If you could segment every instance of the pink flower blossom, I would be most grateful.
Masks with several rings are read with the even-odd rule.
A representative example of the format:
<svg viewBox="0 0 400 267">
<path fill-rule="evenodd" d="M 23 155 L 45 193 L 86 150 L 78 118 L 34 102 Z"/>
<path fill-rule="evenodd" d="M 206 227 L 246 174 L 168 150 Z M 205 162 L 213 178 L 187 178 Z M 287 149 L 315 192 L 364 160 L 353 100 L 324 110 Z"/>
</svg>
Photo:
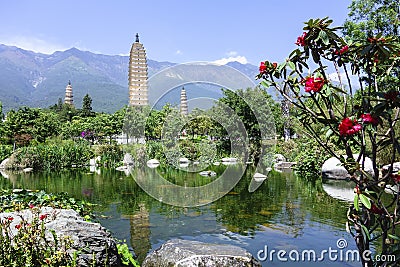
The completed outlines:
<svg viewBox="0 0 400 267">
<path fill-rule="evenodd" d="M 313 78 L 315 77 L 308 77 L 302 82 L 305 82 L 305 92 L 319 92 L 322 88 L 325 83 L 324 79 L 319 77 Z"/>
<path fill-rule="evenodd" d="M 265 72 L 265 71 L 267 67 L 264 62 L 261 62 L 259 68 L 259 72 L 261 73 Z"/>
<path fill-rule="evenodd" d="M 370 114 L 371 113 L 367 113 L 365 114 L 361 114 L 360 118 L 362 119 L 363 123 L 375 125 L 378 125 L 379 124 L 379 120 L 375 117 Z"/>
<path fill-rule="evenodd" d="M 335 51 L 336 56 L 337 55 L 341 55 L 347 52 L 349 49 L 348 45 L 343 46 L 340 50 Z"/>
<path fill-rule="evenodd" d="M 306 42 L 305 37 L 306 39 L 307 33 L 305 32 L 303 32 L 303 34 L 297 38 L 297 40 L 295 44 L 299 46 L 304 46 L 302 47 L 306 46 Z"/>
<path fill-rule="evenodd" d="M 358 132 L 362 129 L 362 127 L 356 120 L 352 120 L 349 118 L 344 118 L 339 125 L 339 134 L 342 136 L 348 136 L 353 135 Z"/>
<path fill-rule="evenodd" d="M 399 91 L 390 91 L 386 93 L 385 92 L 384 97 L 386 100 L 395 101 L 399 95 Z"/>
</svg>

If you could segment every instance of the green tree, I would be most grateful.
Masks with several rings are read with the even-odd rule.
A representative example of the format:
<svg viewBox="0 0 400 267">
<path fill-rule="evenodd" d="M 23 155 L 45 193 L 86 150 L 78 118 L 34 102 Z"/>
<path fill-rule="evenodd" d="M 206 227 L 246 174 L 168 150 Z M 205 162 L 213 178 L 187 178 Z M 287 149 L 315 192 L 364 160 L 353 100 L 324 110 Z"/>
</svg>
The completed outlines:
<svg viewBox="0 0 400 267">
<path fill-rule="evenodd" d="M 61 98 L 59 98 L 58 101 L 56 108 L 56 109 L 59 113 L 61 111 L 63 107 L 63 103 Z"/>
<path fill-rule="evenodd" d="M 22 107 L 17 110 L 19 111 L 11 110 L 7 113 L 6 119 L 4 123 L 5 134 L 7 139 L 9 143 L 19 145 L 25 145 L 29 143 L 34 137 L 33 137 L 35 129 L 35 121 L 39 116 L 39 109 L 35 109 L 26 107 Z"/>
<path fill-rule="evenodd" d="M 353 39 L 364 40 L 368 37 L 376 36 L 379 33 L 386 36 L 395 36 L 399 37 L 400 31 L 399 32 L 400 22 L 400 2 L 397 0 L 353 0 L 349 8 L 348 18 L 344 24 L 344 34 Z"/>
<path fill-rule="evenodd" d="M 60 133 L 61 128 L 61 124 L 59 118 L 59 116 L 55 113 L 51 111 L 47 110 L 39 110 L 38 117 L 35 119 L 34 124 L 33 135 L 34 139 L 38 141 L 39 142 L 45 142 L 47 138 L 52 137 L 58 136 Z"/>
<path fill-rule="evenodd" d="M 276 131 L 283 135 L 283 119 L 280 104 L 274 101 L 270 95 L 265 91 L 258 88 L 248 88 L 245 90 L 241 89 L 234 91 L 223 89 L 224 96 L 219 99 L 217 104 L 221 107 L 228 106 L 243 124 L 250 142 L 250 157 L 254 160 L 258 160 L 261 151 L 263 135 L 267 135 L 274 139 L 275 137 Z M 226 120 L 227 126 L 219 125 L 215 125 L 221 130 L 219 134 L 221 138 L 225 141 L 223 145 L 226 149 L 230 146 L 230 141 L 225 138 L 226 131 L 233 136 L 239 137 L 243 134 L 234 132 L 241 127 L 229 124 L 234 121 Z M 227 116 L 229 119 L 230 115 L 226 114 L 220 117 Z"/>
<path fill-rule="evenodd" d="M 3 110 L 2 102 L 0 100 L 0 120 L 3 120 L 4 117 Z"/>
<path fill-rule="evenodd" d="M 134 138 L 136 143 L 140 138 L 144 138 L 147 116 L 150 112 L 149 107 L 147 106 L 139 106 L 137 107 L 128 107 L 126 111 L 126 114 L 124 118 L 123 127 L 123 131 L 126 135 L 127 133 L 127 138 Z"/>
<path fill-rule="evenodd" d="M 7 113 L 7 118 L 4 123 L 5 134 L 9 143 L 14 143 L 18 145 L 25 145 L 29 144 L 31 140 L 35 140 L 38 142 L 45 142 L 47 138 L 59 135 L 61 127 L 59 116 L 50 110 L 45 110 L 34 108 L 23 107 L 16 111 L 12 110 Z"/>
<path fill-rule="evenodd" d="M 90 94 L 86 94 L 83 99 L 82 110 L 81 114 L 82 114 L 83 117 L 89 117 L 93 115 L 92 108 L 92 98 L 88 95 Z"/>
<path fill-rule="evenodd" d="M 92 123 L 92 128 L 94 131 L 96 135 L 100 140 L 105 137 L 108 138 L 108 142 L 110 145 L 112 141 L 112 137 L 121 133 L 122 131 L 122 122 L 118 116 L 118 114 L 112 114 L 100 113 L 95 116 L 95 117 L 91 119 Z"/>
</svg>

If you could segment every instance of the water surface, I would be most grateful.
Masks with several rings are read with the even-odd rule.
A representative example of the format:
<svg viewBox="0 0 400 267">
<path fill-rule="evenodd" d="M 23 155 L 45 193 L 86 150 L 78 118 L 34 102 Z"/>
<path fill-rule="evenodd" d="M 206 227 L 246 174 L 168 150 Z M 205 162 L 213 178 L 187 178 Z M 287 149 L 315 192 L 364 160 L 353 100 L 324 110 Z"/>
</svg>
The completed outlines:
<svg viewBox="0 0 400 267">
<path fill-rule="evenodd" d="M 317 257 L 322 250 L 338 249 L 336 241 L 341 238 L 347 241 L 347 247 L 341 250 L 356 249 L 353 239 L 345 230 L 347 203 L 331 197 L 325 193 L 320 182 L 309 184 L 292 174 L 273 173 L 253 194 L 247 191 L 254 170 L 249 169 L 237 185 L 226 195 L 213 203 L 194 208 L 183 208 L 166 205 L 154 199 L 143 191 L 135 182 L 134 178 L 118 171 L 102 169 L 97 173 L 92 173 L 87 170 L 17 174 L 8 174 L 9 178 L 0 178 L 0 188 L 21 188 L 43 190 L 50 192 L 67 192 L 74 197 L 86 199 L 98 205 L 96 211 L 99 221 L 114 234 L 116 238 L 127 241 L 141 262 L 149 252 L 157 248 L 165 241 L 175 238 L 236 245 L 246 249 L 255 256 L 267 246 L 269 253 L 272 249 L 290 251 L 316 250 Z M 331 261 L 326 254 L 324 262 L 293 261 L 281 262 L 274 256 L 262 262 L 264 266 L 361 266 L 358 262 Z M 156 168 L 158 172 L 177 183 L 186 183 L 190 186 L 207 184 L 216 178 L 202 177 L 195 173 L 188 174 L 171 169 Z M 134 175 L 146 175 L 140 179 L 152 179 L 152 172 L 137 170 Z M 223 172 L 223 167 L 214 166 L 213 170 L 219 173 Z"/>
</svg>

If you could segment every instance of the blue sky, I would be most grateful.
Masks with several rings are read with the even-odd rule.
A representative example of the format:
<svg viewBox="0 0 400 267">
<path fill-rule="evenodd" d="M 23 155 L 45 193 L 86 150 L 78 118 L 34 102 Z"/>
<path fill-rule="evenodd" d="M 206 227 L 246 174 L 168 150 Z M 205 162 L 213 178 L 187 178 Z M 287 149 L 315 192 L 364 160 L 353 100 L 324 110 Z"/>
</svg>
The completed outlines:
<svg viewBox="0 0 400 267">
<path fill-rule="evenodd" d="M 147 50 L 148 58 L 160 61 L 167 61 L 180 63 L 196 61 L 236 60 L 243 63 L 247 62 L 255 65 L 264 60 L 282 61 L 295 46 L 296 37 L 302 33 L 303 22 L 311 18 L 330 16 L 336 25 L 341 25 L 346 18 L 351 0 L 282 0 L 278 1 L 268 0 L 243 1 L 229 0 L 118 0 L 114 1 L 88 0 L 2 0 L 0 6 L 0 43 L 17 46 L 38 52 L 49 53 L 74 47 L 92 52 L 113 55 L 128 54 L 136 32 L 140 33 L 140 40 Z"/>
</svg>

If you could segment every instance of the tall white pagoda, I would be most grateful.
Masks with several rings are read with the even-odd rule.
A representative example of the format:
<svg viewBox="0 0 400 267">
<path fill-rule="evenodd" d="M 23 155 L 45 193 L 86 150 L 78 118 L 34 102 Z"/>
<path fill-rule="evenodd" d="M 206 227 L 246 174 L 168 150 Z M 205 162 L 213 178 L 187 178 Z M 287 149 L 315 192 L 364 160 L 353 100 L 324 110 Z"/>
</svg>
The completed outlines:
<svg viewBox="0 0 400 267">
<path fill-rule="evenodd" d="M 136 41 L 132 45 L 130 53 L 129 70 L 128 76 L 129 92 L 129 106 L 141 106 L 148 105 L 148 87 L 147 83 L 148 77 L 148 70 L 147 65 L 146 52 L 144 46 L 139 41 L 139 36 L 140 35 L 136 34 Z"/>
</svg>

